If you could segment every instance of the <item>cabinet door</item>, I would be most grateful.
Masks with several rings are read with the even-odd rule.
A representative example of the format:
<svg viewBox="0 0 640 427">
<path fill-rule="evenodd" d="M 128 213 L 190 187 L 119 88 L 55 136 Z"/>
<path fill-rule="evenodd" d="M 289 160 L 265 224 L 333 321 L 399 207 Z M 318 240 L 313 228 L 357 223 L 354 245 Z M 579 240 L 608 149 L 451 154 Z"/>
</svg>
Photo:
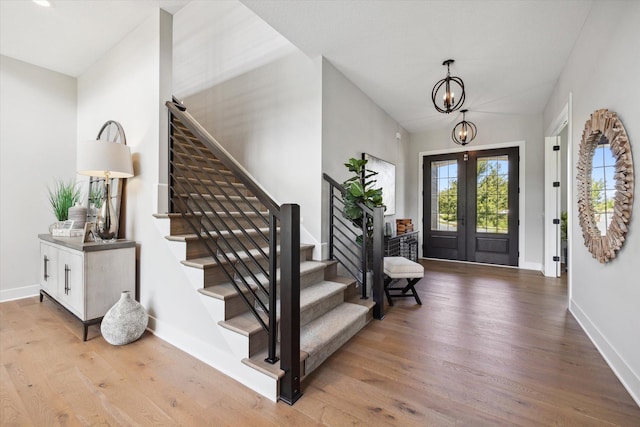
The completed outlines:
<svg viewBox="0 0 640 427">
<path fill-rule="evenodd" d="M 40 248 L 41 259 L 40 260 L 40 282 L 42 289 L 46 291 L 50 296 L 55 298 L 58 293 L 59 278 L 58 263 L 58 250 L 53 246 L 41 243 Z"/>
<path fill-rule="evenodd" d="M 59 250 L 59 259 L 60 281 L 58 289 L 58 300 L 62 303 L 73 313 L 84 321 L 84 261 L 82 255 L 67 251 Z"/>
</svg>

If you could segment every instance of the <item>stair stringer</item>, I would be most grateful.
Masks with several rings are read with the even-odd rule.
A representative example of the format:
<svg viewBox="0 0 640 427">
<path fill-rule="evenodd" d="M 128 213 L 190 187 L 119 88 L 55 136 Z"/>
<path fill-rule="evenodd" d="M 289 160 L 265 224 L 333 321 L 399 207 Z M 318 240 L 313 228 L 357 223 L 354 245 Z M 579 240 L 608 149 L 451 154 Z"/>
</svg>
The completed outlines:
<svg viewBox="0 0 640 427">
<path fill-rule="evenodd" d="M 279 395 L 279 383 L 278 379 L 263 373 L 244 363 L 242 358 L 247 357 L 248 338 L 226 330 L 218 325 L 219 321 L 224 320 L 224 301 L 202 294 L 198 292 L 199 298 L 212 320 L 212 327 L 217 328 L 219 334 L 223 336 L 224 343 L 217 342 L 212 338 L 211 342 L 205 342 L 199 339 L 189 336 L 169 325 L 156 319 L 150 319 L 149 329 L 157 336 L 221 372 L 236 380 L 272 401 L 277 402 Z M 164 239 L 177 261 L 181 265 L 186 280 L 195 292 L 204 287 L 204 271 L 182 264 L 186 256 L 186 243 Z M 170 225 L 170 219 L 162 215 L 154 215 L 154 221 L 159 232 L 164 237 L 169 235 Z"/>
</svg>

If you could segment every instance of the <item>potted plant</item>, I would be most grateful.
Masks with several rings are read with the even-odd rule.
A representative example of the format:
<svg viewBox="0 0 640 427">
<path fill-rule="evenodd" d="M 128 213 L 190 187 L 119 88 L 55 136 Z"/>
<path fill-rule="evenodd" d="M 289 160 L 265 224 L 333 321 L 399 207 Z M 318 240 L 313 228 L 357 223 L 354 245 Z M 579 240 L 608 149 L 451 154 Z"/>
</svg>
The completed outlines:
<svg viewBox="0 0 640 427">
<path fill-rule="evenodd" d="M 368 160 L 351 158 L 345 165 L 354 175 L 342 183 L 346 191 L 343 197 L 344 205 L 343 215 L 352 222 L 353 225 L 361 229 L 363 226 L 363 214 L 362 209 L 359 204 L 372 208 L 383 206 L 382 201 L 382 188 L 373 188 L 376 180 L 372 178 L 378 173 L 365 168 Z M 368 215 L 366 227 L 367 237 L 371 237 L 373 233 L 373 219 Z M 361 243 L 362 236 L 359 237 Z"/>
<path fill-rule="evenodd" d="M 58 221 L 66 221 L 68 218 L 68 209 L 76 204 L 75 203 L 80 201 L 80 191 L 77 187 L 76 183 L 72 181 L 66 182 L 61 179 L 56 179 L 56 180 L 53 186 L 48 188 L 50 202 L 52 210 Z"/>
</svg>

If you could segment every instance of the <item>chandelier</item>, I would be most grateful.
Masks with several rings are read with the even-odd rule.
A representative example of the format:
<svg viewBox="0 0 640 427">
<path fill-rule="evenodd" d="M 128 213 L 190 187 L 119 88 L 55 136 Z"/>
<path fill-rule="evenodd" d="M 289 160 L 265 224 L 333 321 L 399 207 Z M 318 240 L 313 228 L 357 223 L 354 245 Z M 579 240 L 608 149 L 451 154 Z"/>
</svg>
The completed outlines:
<svg viewBox="0 0 640 427">
<path fill-rule="evenodd" d="M 463 120 L 455 125 L 452 131 L 452 138 L 455 143 L 464 146 L 470 142 L 476 137 L 477 133 L 477 128 L 475 124 L 471 122 L 465 120 L 465 114 L 468 110 L 466 109 L 460 110 L 463 114 Z"/>
<path fill-rule="evenodd" d="M 457 110 L 461 108 L 465 99 L 465 91 L 464 84 L 461 78 L 457 77 L 451 77 L 450 72 L 450 65 L 455 61 L 452 59 L 448 59 L 442 63 L 447 66 L 447 74 L 445 78 L 437 82 L 432 91 L 432 101 L 437 111 L 443 113 L 449 113 Z M 457 100 L 454 88 L 459 94 Z"/>
</svg>

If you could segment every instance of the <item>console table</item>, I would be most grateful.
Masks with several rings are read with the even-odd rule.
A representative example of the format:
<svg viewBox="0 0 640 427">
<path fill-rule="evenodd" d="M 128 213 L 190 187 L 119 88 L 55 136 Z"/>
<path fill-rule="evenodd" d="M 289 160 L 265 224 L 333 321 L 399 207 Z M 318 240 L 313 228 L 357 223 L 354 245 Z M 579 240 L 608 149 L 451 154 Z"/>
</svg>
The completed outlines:
<svg viewBox="0 0 640 427">
<path fill-rule="evenodd" d="M 418 237 L 419 231 L 414 231 L 390 237 L 384 237 L 384 256 L 389 257 L 398 256 L 406 258 L 414 262 L 417 262 L 418 256 Z"/>
<path fill-rule="evenodd" d="M 104 315 L 118 300 L 122 291 L 128 291 L 135 295 L 135 241 L 121 240 L 111 243 L 83 243 L 77 238 L 54 237 L 48 234 L 39 234 L 41 259 L 40 276 L 40 303 L 45 295 L 79 319 L 84 325 L 83 341 L 87 341 L 87 332 L 90 325 L 100 323 Z"/>
</svg>

